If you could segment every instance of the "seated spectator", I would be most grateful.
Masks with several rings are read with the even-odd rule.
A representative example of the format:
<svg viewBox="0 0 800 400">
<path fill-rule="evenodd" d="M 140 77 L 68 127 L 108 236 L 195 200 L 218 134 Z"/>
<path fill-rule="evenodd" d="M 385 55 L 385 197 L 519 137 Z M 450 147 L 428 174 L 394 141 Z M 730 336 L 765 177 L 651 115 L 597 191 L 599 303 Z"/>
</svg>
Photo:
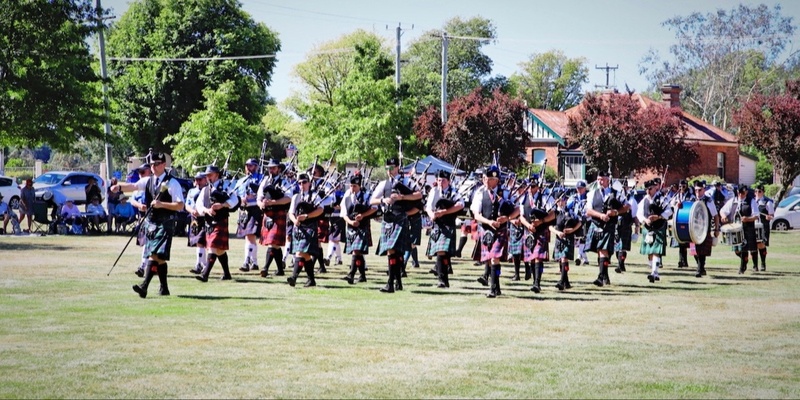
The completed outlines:
<svg viewBox="0 0 800 400">
<path fill-rule="evenodd" d="M 10 220 L 10 213 L 12 212 L 8 204 L 3 199 L 2 193 L 0 193 L 0 216 L 3 220 L 3 225 L 2 234 L 5 234 L 7 231 L 7 227 Z"/>
<path fill-rule="evenodd" d="M 132 204 L 128 201 L 128 197 L 124 195 L 119 197 L 120 203 L 116 206 L 113 212 L 114 214 L 114 222 L 117 233 L 128 224 L 136 221 L 137 217 L 137 210 L 135 210 Z"/>
<path fill-rule="evenodd" d="M 72 226 L 72 231 L 76 233 L 82 233 L 85 222 L 83 216 L 78 208 L 71 199 L 67 199 L 61 208 L 60 214 L 64 222 Z"/>
<path fill-rule="evenodd" d="M 94 232 L 99 233 L 100 231 L 100 223 L 108 218 L 105 210 L 100 203 L 100 197 L 93 197 L 90 203 L 87 207 L 87 217 L 90 229 Z"/>
</svg>

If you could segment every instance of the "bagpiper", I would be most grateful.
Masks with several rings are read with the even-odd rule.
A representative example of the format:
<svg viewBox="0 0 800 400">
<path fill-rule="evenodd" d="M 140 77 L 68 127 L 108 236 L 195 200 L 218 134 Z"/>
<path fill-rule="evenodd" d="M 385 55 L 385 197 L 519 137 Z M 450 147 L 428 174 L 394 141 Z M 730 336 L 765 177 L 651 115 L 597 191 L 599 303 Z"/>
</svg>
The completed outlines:
<svg viewBox="0 0 800 400">
<path fill-rule="evenodd" d="M 257 238 L 260 233 L 263 216 L 262 212 L 257 200 L 257 195 L 262 177 L 258 171 L 259 161 L 254 158 L 251 158 L 246 161 L 245 166 L 246 175 L 239 179 L 235 186 L 235 191 L 240 199 L 240 206 L 239 217 L 237 223 L 237 237 L 244 237 L 244 258 L 243 265 L 239 269 L 244 272 L 251 270 L 258 271 L 258 247 Z"/>
<path fill-rule="evenodd" d="M 437 186 L 430 191 L 427 199 L 425 209 L 433 224 L 431 232 L 427 255 L 436 258 L 436 270 L 439 280 L 437 288 L 449 288 L 449 276 L 451 268 L 451 258 L 456 254 L 456 214 L 464 208 L 464 203 L 457 192 L 450 184 L 450 174 L 441 169 L 437 174 Z"/>
</svg>

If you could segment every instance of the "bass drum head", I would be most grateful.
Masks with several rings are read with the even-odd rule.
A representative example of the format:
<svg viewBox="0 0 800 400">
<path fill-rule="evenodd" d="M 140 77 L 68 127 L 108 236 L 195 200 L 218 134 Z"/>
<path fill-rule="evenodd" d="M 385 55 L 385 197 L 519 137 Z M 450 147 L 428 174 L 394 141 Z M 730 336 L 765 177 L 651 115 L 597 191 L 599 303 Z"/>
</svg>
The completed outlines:
<svg viewBox="0 0 800 400">
<path fill-rule="evenodd" d="M 689 231 L 690 236 L 693 243 L 698 244 L 702 243 L 707 239 L 709 225 L 708 214 L 703 203 L 697 200 L 692 206 L 690 210 Z"/>
</svg>

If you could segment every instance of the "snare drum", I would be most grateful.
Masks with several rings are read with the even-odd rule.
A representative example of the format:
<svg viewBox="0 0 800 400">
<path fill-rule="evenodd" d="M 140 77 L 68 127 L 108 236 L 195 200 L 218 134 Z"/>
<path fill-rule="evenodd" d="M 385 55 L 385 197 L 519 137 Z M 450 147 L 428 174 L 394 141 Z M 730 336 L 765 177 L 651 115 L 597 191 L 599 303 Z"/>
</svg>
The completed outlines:
<svg viewBox="0 0 800 400">
<path fill-rule="evenodd" d="M 744 241 L 744 233 L 743 228 L 741 223 L 735 222 L 737 223 L 730 223 L 722 226 L 720 230 L 722 238 L 723 243 L 727 245 L 734 246 L 741 245 Z"/>
<path fill-rule="evenodd" d="M 762 222 L 760 221 L 756 221 L 755 224 L 755 229 L 756 241 L 760 243 L 765 242 L 766 240 L 766 233 L 765 228 Z"/>
<path fill-rule="evenodd" d="M 684 201 L 673 217 L 672 229 L 674 230 L 673 237 L 680 243 L 692 243 L 699 244 L 704 242 L 707 236 L 709 223 L 707 212 L 702 202 Z"/>
</svg>

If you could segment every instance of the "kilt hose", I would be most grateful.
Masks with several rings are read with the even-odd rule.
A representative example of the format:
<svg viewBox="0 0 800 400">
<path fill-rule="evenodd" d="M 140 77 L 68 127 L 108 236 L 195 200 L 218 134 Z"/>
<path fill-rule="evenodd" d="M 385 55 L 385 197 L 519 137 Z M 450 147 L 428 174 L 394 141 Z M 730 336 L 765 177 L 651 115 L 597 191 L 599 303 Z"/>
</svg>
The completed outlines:
<svg viewBox="0 0 800 400">
<path fill-rule="evenodd" d="M 268 209 L 263 212 L 263 216 L 261 228 L 261 234 L 259 240 L 259 244 L 266 246 L 283 246 L 286 244 L 287 230 L 287 210 Z"/>
</svg>

